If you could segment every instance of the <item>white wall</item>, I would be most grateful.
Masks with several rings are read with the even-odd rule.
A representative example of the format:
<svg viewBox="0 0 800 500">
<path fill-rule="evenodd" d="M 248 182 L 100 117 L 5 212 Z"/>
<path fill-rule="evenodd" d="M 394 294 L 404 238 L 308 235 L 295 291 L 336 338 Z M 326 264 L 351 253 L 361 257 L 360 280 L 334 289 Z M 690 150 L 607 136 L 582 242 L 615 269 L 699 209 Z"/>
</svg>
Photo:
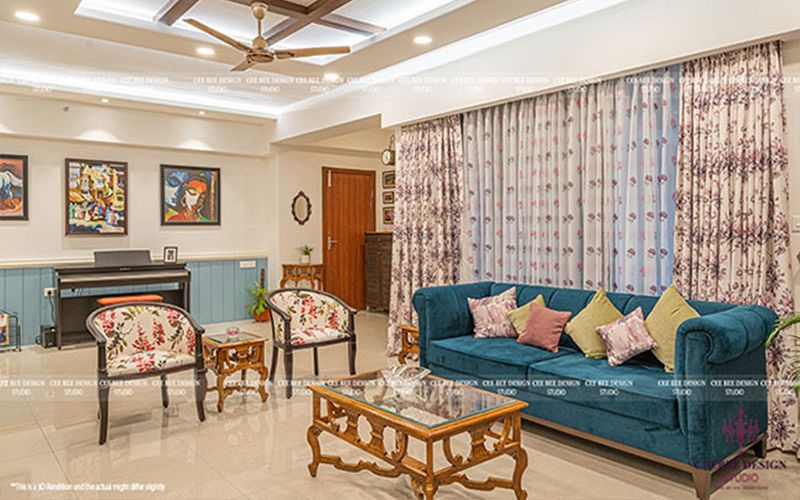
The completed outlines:
<svg viewBox="0 0 800 500">
<path fill-rule="evenodd" d="M 323 245 L 322 222 L 322 192 L 323 186 L 322 167 L 330 167 L 371 170 L 376 171 L 376 230 L 385 230 L 382 223 L 381 184 L 381 164 L 377 153 L 371 157 L 324 154 L 295 151 L 287 151 L 271 159 L 278 170 L 278 222 L 277 231 L 280 235 L 279 251 L 280 263 L 295 262 L 299 261 L 298 247 L 307 244 L 314 248 L 311 261 L 321 262 Z M 312 209 L 310 220 L 301 226 L 295 221 L 291 212 L 291 204 L 294 197 L 301 190 L 310 198 Z"/>
<path fill-rule="evenodd" d="M 196 118 L 163 113 L 96 106 L 35 97 L 0 95 L 0 152 L 29 156 L 29 221 L 0 222 L 0 264 L 22 264 L 87 259 L 95 249 L 149 249 L 159 257 L 165 245 L 177 245 L 182 256 L 207 257 L 253 254 L 277 257 L 277 233 L 263 229 L 276 226 L 277 219 L 270 207 L 277 197 L 277 170 L 270 167 L 264 155 L 267 141 L 263 124 Z M 64 217 L 65 190 L 64 181 L 65 158 L 76 158 L 127 162 L 129 171 L 129 234 L 125 236 L 65 236 Z M 160 167 L 161 163 L 194 166 L 221 167 L 222 225 L 207 227 L 161 227 L 160 222 Z"/>
<path fill-rule="evenodd" d="M 564 84 L 563 78 L 596 78 L 628 71 L 791 31 L 800 29 L 800 0 L 632 0 L 601 12 L 522 37 L 516 40 L 415 75 L 423 81 L 390 82 L 375 86 L 370 93 L 358 90 L 344 95 L 334 93 L 281 115 L 277 124 L 277 139 L 283 139 L 380 114 L 384 128 L 530 94 L 547 91 Z M 453 84 L 451 77 L 544 77 L 532 82 Z M 443 83 L 430 83 L 427 79 L 438 79 Z"/>
</svg>

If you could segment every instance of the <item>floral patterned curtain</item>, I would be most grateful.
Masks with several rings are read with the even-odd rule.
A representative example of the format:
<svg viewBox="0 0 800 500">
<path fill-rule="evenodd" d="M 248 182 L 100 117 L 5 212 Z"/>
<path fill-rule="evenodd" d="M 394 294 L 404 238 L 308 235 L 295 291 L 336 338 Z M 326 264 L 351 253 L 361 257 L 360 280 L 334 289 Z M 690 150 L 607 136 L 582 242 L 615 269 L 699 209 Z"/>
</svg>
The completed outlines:
<svg viewBox="0 0 800 500">
<path fill-rule="evenodd" d="M 782 65 L 779 42 L 773 42 L 684 63 L 681 78 L 681 141 L 678 167 L 675 260 L 675 281 L 683 293 L 692 298 L 741 303 L 758 303 L 771 308 L 781 315 L 789 314 L 794 308 L 791 286 L 791 260 L 789 252 L 788 193 L 788 163 L 785 146 Z M 798 451 L 798 403 L 791 390 L 770 390 L 770 446 Z M 768 374 L 772 380 L 789 380 L 791 348 L 789 336 L 783 335 L 768 352 Z"/>
<path fill-rule="evenodd" d="M 470 218 L 466 235 L 472 246 L 469 262 L 475 279 L 490 279 L 570 287 L 599 288 L 657 294 L 671 283 L 674 174 L 677 150 L 678 67 L 672 67 L 465 113 L 466 201 Z"/>
<path fill-rule="evenodd" d="M 398 352 L 400 344 L 399 325 L 417 323 L 411 300 L 413 293 L 420 287 L 458 283 L 461 260 L 461 221 L 463 206 L 463 163 L 461 125 L 459 116 L 451 116 L 426 122 L 403 127 L 399 137 L 396 169 L 395 216 L 393 237 L 392 278 L 390 302 L 388 353 L 392 355 Z"/>
</svg>

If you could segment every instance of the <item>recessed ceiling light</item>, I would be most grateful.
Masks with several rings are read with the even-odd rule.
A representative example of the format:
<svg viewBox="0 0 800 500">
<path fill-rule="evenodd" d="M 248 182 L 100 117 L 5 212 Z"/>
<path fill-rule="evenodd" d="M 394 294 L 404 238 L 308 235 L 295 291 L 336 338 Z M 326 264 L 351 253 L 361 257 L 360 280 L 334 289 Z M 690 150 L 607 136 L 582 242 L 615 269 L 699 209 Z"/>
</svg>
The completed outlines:
<svg viewBox="0 0 800 500">
<path fill-rule="evenodd" d="M 207 47 L 198 47 L 196 50 L 197 54 L 205 56 L 211 56 L 215 55 L 215 51 L 213 48 Z"/>
<path fill-rule="evenodd" d="M 106 104 L 110 102 L 108 98 L 102 98 L 101 101 L 102 103 Z"/>
<path fill-rule="evenodd" d="M 206 112 L 201 110 L 202 111 L 198 111 L 198 115 L 203 116 L 207 113 Z"/>
<path fill-rule="evenodd" d="M 35 13 L 28 11 L 15 11 L 15 17 L 20 20 L 28 22 L 39 22 L 41 18 Z"/>
<path fill-rule="evenodd" d="M 331 72 L 329 72 L 324 74 L 324 80 L 330 82 L 336 82 L 340 80 L 340 75 L 337 73 Z"/>
<path fill-rule="evenodd" d="M 414 36 L 413 42 L 419 45 L 426 45 L 431 43 L 433 39 L 429 36 L 425 35 L 419 35 L 415 37 Z"/>
</svg>

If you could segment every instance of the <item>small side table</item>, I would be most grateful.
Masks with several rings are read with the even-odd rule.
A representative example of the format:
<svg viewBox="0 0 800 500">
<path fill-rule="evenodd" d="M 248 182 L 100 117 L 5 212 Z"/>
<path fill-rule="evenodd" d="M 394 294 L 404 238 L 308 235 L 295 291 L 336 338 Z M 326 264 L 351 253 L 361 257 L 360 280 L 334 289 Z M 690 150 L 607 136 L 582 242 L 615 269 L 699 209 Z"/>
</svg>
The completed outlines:
<svg viewBox="0 0 800 500">
<path fill-rule="evenodd" d="M 411 325 L 400 325 L 399 328 L 401 331 L 401 349 L 398 355 L 398 362 L 405 365 L 407 356 L 411 354 L 419 355 L 419 332 L 418 328 Z"/>
<path fill-rule="evenodd" d="M 243 392 L 251 391 L 260 393 L 262 402 L 266 402 L 268 394 L 264 385 L 268 377 L 268 370 L 264 363 L 264 351 L 266 338 L 253 335 L 248 333 L 241 332 L 235 337 L 230 337 L 225 333 L 203 336 L 203 354 L 205 362 L 207 368 L 214 372 L 216 380 L 215 387 L 209 387 L 208 392 L 215 391 L 219 394 L 217 408 L 220 413 L 223 411 L 225 399 L 235 391 Z M 258 388 L 247 385 L 246 374 L 247 369 L 259 372 L 259 381 Z M 225 379 L 236 372 L 241 372 L 241 382 L 225 387 Z"/>
<path fill-rule="evenodd" d="M 293 282 L 295 287 L 302 281 L 307 281 L 311 284 L 311 288 L 322 290 L 324 286 L 324 264 L 289 263 L 285 263 L 281 265 L 283 270 L 280 288 L 284 288 L 287 282 Z"/>
</svg>

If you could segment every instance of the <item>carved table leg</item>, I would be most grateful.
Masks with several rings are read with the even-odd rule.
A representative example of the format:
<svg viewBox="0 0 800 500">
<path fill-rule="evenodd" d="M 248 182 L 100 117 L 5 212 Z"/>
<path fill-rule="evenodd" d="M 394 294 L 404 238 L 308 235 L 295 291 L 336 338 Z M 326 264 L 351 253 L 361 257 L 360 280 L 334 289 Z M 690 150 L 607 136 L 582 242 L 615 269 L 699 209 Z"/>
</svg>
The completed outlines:
<svg viewBox="0 0 800 500">
<path fill-rule="evenodd" d="M 261 397 L 262 403 L 267 401 L 268 394 L 266 390 L 266 381 L 268 377 L 268 370 L 264 365 L 257 370 L 260 374 L 258 391 Z"/>
<path fill-rule="evenodd" d="M 307 440 L 311 448 L 312 456 L 312 460 L 308 467 L 310 475 L 315 478 L 317 474 L 318 467 L 321 461 L 321 455 L 319 441 L 318 437 L 321 432 L 319 428 L 312 424 L 308 429 L 307 434 Z"/>
<path fill-rule="evenodd" d="M 512 481 L 513 487 L 517 500 L 525 500 L 527 497 L 527 493 L 522 486 L 522 477 L 528 465 L 528 459 L 526 451 L 521 447 L 510 455 L 515 459 L 515 466 Z"/>
<path fill-rule="evenodd" d="M 218 396 L 218 401 L 217 408 L 219 413 L 222 413 L 224 408 L 224 401 L 226 397 L 226 392 L 224 383 L 226 377 L 221 375 L 217 375 L 216 379 L 216 383 Z"/>
</svg>

